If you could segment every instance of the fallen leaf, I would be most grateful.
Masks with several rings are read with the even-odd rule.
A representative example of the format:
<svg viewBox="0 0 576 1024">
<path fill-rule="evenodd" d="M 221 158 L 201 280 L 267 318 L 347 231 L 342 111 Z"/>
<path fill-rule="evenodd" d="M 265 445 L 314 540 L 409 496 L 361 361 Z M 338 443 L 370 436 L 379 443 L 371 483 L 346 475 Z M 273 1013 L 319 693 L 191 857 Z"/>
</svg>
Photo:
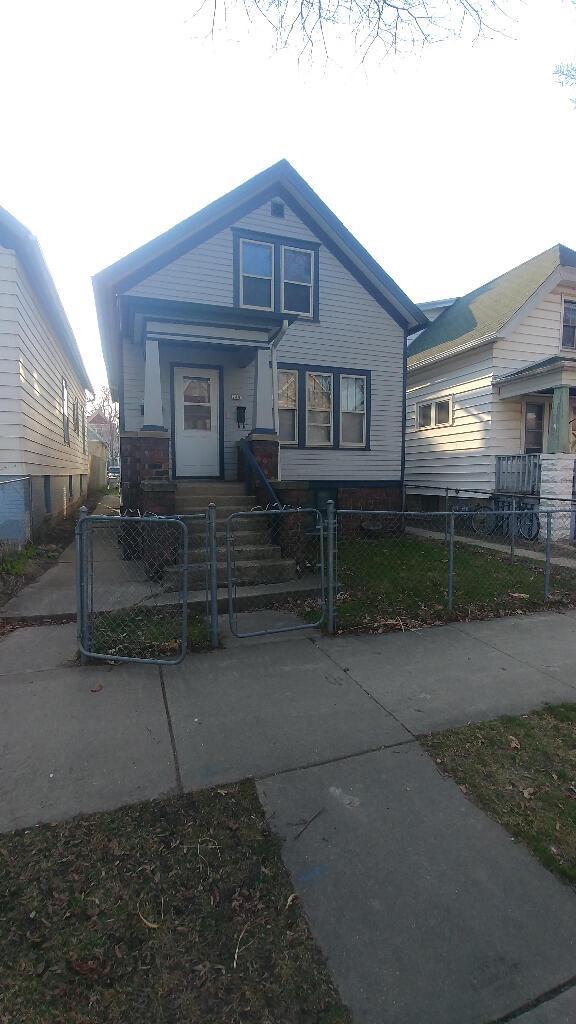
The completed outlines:
<svg viewBox="0 0 576 1024">
<path fill-rule="evenodd" d="M 517 738 L 511 735 L 508 737 L 510 741 L 510 748 L 513 749 L 521 749 L 521 745 Z"/>
<path fill-rule="evenodd" d="M 533 795 L 535 791 L 534 788 L 527 788 L 522 790 L 523 795 L 526 799 L 530 799 Z"/>
<path fill-rule="evenodd" d="M 294 902 L 298 899 L 298 897 L 296 893 L 292 893 L 289 897 L 286 903 L 285 909 L 287 910 L 292 904 Z"/>
<path fill-rule="evenodd" d="M 509 597 L 513 598 L 514 599 L 528 599 L 529 595 L 524 593 L 516 592 L 509 592 Z"/>
<path fill-rule="evenodd" d="M 99 683 L 96 687 L 92 688 L 91 687 L 91 692 L 94 693 L 98 693 L 103 690 L 103 684 Z"/>
</svg>

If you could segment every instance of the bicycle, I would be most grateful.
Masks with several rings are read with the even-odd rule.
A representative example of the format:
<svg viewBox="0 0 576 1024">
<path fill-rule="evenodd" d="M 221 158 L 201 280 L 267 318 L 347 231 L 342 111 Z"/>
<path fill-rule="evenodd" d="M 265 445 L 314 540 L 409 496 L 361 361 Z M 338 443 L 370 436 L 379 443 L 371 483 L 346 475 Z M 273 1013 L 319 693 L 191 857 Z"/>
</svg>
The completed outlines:
<svg viewBox="0 0 576 1024">
<path fill-rule="evenodd" d="M 533 543 L 538 537 L 540 529 L 540 519 L 533 503 L 519 499 L 515 499 L 514 517 L 512 513 L 513 509 L 513 499 L 499 498 L 493 494 L 490 505 L 478 506 L 471 516 L 471 524 L 473 532 L 480 536 L 487 537 L 499 532 L 504 536 L 509 536 L 512 531 L 512 522 L 514 518 L 515 535 Z"/>
</svg>

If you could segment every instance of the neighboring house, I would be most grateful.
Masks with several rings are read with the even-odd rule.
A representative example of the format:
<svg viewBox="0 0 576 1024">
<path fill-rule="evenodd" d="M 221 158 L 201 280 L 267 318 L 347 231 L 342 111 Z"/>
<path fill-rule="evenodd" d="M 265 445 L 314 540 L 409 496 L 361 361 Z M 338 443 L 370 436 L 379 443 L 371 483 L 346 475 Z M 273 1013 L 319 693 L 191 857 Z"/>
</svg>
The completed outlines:
<svg viewBox="0 0 576 1024">
<path fill-rule="evenodd" d="M 438 317 L 413 341 L 408 351 L 406 481 L 408 494 L 433 496 L 424 504 L 434 508 L 446 488 L 458 489 L 461 495 L 516 494 L 532 499 L 572 499 L 575 447 L 572 426 L 576 417 L 576 252 L 562 245 L 557 245 L 446 306 Z"/>
<path fill-rule="evenodd" d="M 87 444 L 89 460 L 89 469 L 88 488 L 89 492 L 101 491 L 105 489 L 107 484 L 108 452 L 108 447 L 106 443 L 99 435 L 90 424 L 91 416 L 88 421 L 87 434 Z"/>
<path fill-rule="evenodd" d="M 194 481 L 214 481 L 213 487 L 198 488 L 206 502 L 218 493 L 217 480 L 239 480 L 239 442 L 245 439 L 282 499 L 315 505 L 333 497 L 349 508 L 371 501 L 382 507 L 400 507 L 403 481 L 403 427 L 406 336 L 428 323 L 422 313 L 285 160 L 280 162 L 99 274 L 93 280 L 111 396 L 119 401 L 123 503 L 154 511 L 183 510 L 182 496 L 194 492 Z"/>
<path fill-rule="evenodd" d="M 91 386 L 78 347 L 37 240 L 23 225 L 5 210 L 0 209 L 0 538 L 24 540 L 55 516 L 63 515 L 85 495 L 87 487 L 88 461 L 85 434 L 85 393 Z M 27 479 L 25 501 L 10 511 L 3 495 L 16 494 L 15 486 L 1 483 L 15 477 Z"/>
</svg>

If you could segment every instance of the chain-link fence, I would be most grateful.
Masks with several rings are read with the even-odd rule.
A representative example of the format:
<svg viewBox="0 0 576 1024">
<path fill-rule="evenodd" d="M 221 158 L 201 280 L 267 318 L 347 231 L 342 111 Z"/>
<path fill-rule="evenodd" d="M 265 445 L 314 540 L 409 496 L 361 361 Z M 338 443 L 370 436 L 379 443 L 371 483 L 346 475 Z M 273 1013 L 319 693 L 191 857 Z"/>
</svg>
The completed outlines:
<svg viewBox="0 0 576 1024">
<path fill-rule="evenodd" d="M 78 635 L 81 654 L 91 658 L 176 663 L 182 660 L 187 650 L 188 632 L 188 602 L 187 587 L 188 527 L 180 520 L 143 516 L 82 516 L 77 525 L 78 618 Z"/>
<path fill-rule="evenodd" d="M 548 603 L 576 604 L 576 550 L 573 543 L 573 512 L 565 510 L 484 508 L 480 510 L 443 513 L 341 510 L 336 513 L 335 614 L 334 627 L 341 631 L 351 630 L 381 632 L 437 623 L 455 618 L 472 618 L 534 610 Z"/>
<path fill-rule="evenodd" d="M 227 518 L 226 527 L 225 563 L 218 562 L 218 578 L 227 584 L 230 628 L 235 636 L 244 637 L 280 632 L 320 625 L 324 619 L 325 593 L 325 571 L 324 526 L 321 513 L 317 509 L 273 508 L 234 513 Z M 300 621 L 296 626 L 293 622 L 283 625 L 280 621 L 271 627 L 242 630 L 239 625 L 238 614 L 239 606 L 249 604 L 251 597 L 261 607 L 263 598 L 268 607 L 290 606 L 291 601 L 297 605 Z"/>
</svg>

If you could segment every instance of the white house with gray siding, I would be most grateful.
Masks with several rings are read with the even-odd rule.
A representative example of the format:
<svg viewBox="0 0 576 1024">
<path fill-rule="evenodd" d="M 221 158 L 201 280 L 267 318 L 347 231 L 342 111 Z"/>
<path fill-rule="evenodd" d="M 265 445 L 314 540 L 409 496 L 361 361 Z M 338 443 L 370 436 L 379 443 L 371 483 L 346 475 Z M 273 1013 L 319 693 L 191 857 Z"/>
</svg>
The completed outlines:
<svg viewBox="0 0 576 1024">
<path fill-rule="evenodd" d="M 36 239 L 23 225 L 5 210 L 0 209 L 0 539 L 23 542 L 59 515 L 65 515 L 86 493 L 88 477 L 88 459 L 85 436 L 85 413 L 86 393 L 91 387 L 76 341 Z"/>
<path fill-rule="evenodd" d="M 285 160 L 280 162 L 94 277 L 95 296 L 110 387 L 120 404 L 122 502 L 160 512 L 185 507 L 186 495 L 218 496 L 218 481 L 238 482 L 249 449 L 280 499 L 316 504 L 330 497 L 352 506 L 367 500 L 400 506 L 404 467 L 404 394 L 406 337 L 429 321 Z"/>
<path fill-rule="evenodd" d="M 411 343 L 408 353 L 406 459 L 406 486 L 413 503 L 432 505 L 447 488 L 462 495 L 514 494 L 543 503 L 572 499 L 576 435 L 576 252 L 562 245 L 557 245 L 443 308 L 441 314 Z"/>
</svg>

